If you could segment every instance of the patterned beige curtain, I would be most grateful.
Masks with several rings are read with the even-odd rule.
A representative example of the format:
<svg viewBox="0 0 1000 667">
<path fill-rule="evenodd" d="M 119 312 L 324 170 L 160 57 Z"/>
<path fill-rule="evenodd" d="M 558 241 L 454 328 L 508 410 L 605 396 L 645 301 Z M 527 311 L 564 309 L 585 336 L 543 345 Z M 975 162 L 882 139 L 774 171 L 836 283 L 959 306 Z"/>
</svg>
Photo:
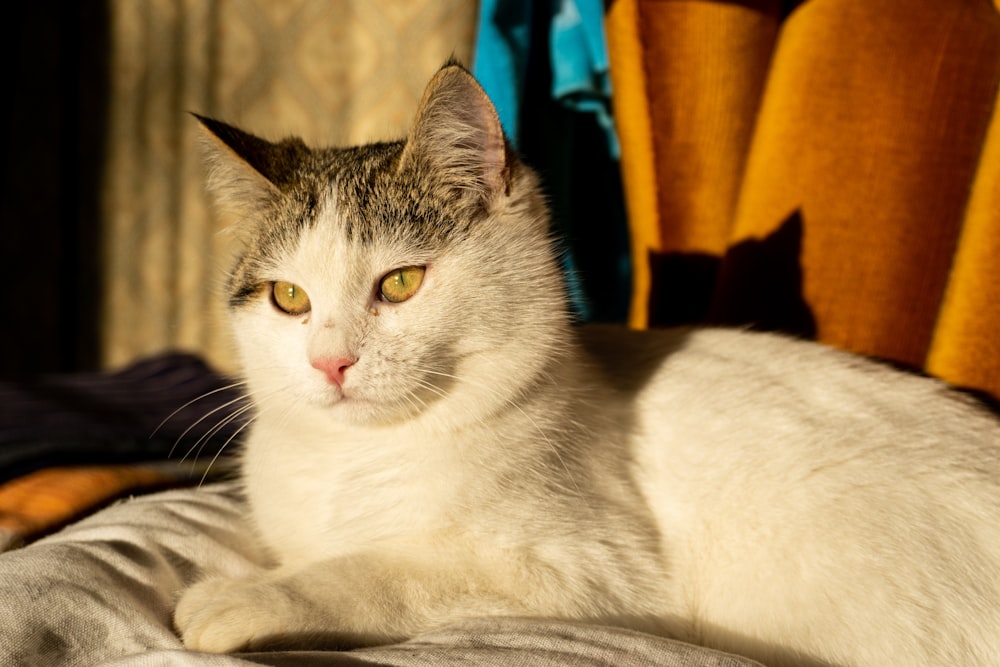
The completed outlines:
<svg viewBox="0 0 1000 667">
<path fill-rule="evenodd" d="M 111 87 L 108 158 L 102 196 L 104 221 L 103 246 L 105 271 L 102 354 L 104 366 L 116 366 L 168 348 L 195 351 L 223 370 L 235 367 L 223 316 L 222 286 L 232 246 L 226 227 L 228 221 L 210 211 L 195 147 L 197 128 L 186 110 L 225 119 L 271 139 L 297 133 L 308 142 L 342 143 L 399 137 L 405 131 L 426 81 L 451 54 L 469 63 L 473 43 L 476 3 L 463 0 L 111 0 Z"/>
</svg>

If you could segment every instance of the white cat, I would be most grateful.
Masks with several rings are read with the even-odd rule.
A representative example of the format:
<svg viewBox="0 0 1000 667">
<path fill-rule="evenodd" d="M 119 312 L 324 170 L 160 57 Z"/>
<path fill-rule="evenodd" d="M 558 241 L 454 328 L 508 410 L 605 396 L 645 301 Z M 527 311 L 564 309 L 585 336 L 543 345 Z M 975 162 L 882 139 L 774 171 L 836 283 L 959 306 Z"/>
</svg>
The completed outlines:
<svg viewBox="0 0 1000 667">
<path fill-rule="evenodd" d="M 812 343 L 734 330 L 676 330 L 646 333 L 572 326 L 538 178 L 510 152 L 490 101 L 465 69 L 449 63 L 431 80 L 407 140 L 345 149 L 310 150 L 296 139 L 273 144 L 204 118 L 214 188 L 245 217 L 246 246 L 229 283 L 232 320 L 257 415 L 242 458 L 242 476 L 251 513 L 276 565 L 259 579 L 201 581 L 183 594 L 174 617 L 188 647 L 219 652 L 271 646 L 367 645 L 395 641 L 451 620 L 477 615 L 552 617 L 626 626 L 740 653 L 773 665 L 1000 665 L 1000 425 L 994 417 L 934 380 L 915 377 Z"/>
</svg>

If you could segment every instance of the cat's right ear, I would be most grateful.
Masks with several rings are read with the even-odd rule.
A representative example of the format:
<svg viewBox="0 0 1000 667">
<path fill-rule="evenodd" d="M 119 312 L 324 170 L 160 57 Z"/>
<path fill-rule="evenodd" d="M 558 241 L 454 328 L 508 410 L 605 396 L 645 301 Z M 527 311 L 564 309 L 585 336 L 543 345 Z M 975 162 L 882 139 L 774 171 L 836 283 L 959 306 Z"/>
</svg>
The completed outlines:
<svg viewBox="0 0 1000 667">
<path fill-rule="evenodd" d="M 209 171 L 208 188 L 222 205 L 240 212 L 252 212 L 275 203 L 292 183 L 296 169 L 308 152 L 308 148 L 298 139 L 287 139 L 279 143 L 272 143 L 217 120 L 192 113 L 198 121 L 202 130 L 200 144 L 203 159 Z"/>
<path fill-rule="evenodd" d="M 412 168 L 454 192 L 455 200 L 479 210 L 488 210 L 497 199 L 509 193 L 511 170 L 513 158 L 495 108 L 484 90 L 470 73 L 456 62 L 448 62 L 429 82 L 422 98 L 401 159 L 401 168 Z"/>
</svg>

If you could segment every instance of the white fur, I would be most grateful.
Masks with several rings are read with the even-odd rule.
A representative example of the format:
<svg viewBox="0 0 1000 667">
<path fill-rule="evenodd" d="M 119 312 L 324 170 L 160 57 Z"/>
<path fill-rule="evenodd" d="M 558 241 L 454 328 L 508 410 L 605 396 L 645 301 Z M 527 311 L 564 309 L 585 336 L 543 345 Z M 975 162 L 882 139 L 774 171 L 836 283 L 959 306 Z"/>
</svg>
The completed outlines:
<svg viewBox="0 0 1000 667">
<path fill-rule="evenodd" d="M 234 326 L 257 415 L 243 456 L 243 480 L 258 532 L 275 559 L 274 567 L 246 580 L 208 579 L 185 592 L 174 616 L 188 646 L 213 652 L 272 645 L 362 645 L 396 640 L 467 615 L 511 615 L 565 618 L 630 626 L 744 654 L 772 665 L 995 665 L 1000 659 L 1000 428 L 996 419 L 933 380 L 910 376 L 828 348 L 775 335 L 712 329 L 636 333 L 619 329 L 570 327 L 546 228 L 533 177 L 522 169 L 468 236 L 421 253 L 389 237 L 364 243 L 346 237 L 336 191 L 328 194 L 314 223 L 261 270 L 260 281 L 287 280 L 302 286 L 311 298 L 312 312 L 293 318 L 274 309 L 264 293 L 234 308 Z M 395 305 L 378 300 L 375 287 L 386 272 L 409 265 L 427 265 L 424 283 L 412 299 Z M 357 358 L 340 389 L 310 362 L 323 356 Z"/>
<path fill-rule="evenodd" d="M 1000 653 L 1000 433 L 995 422 L 927 379 L 911 377 L 808 343 L 741 331 L 697 330 L 640 334 L 610 329 L 582 330 L 583 345 L 563 322 L 526 323 L 522 332 L 487 330 L 473 315 L 477 258 L 441 256 L 430 261 L 426 282 L 412 301 L 392 306 L 371 301 L 371 285 L 392 267 L 426 261 L 399 248 L 352 254 L 333 223 L 314 227 L 275 275 L 301 284 L 312 297 L 313 312 L 302 321 L 282 316 L 265 299 L 238 314 L 236 328 L 253 393 L 261 408 L 243 459 L 246 489 L 261 534 L 280 563 L 272 581 L 295 582 L 282 606 L 261 592 L 259 582 L 224 608 L 239 619 L 221 640 L 208 639 L 218 623 L 204 612 L 223 604 L 234 582 L 205 583 L 183 599 L 178 619 L 191 646 L 224 651 L 263 640 L 247 631 L 247 618 L 260 619 L 268 635 L 307 633 L 350 643 L 385 642 L 470 613 L 556 616 L 630 625 L 753 656 L 771 664 L 993 664 Z M 426 347 L 445 338 L 459 360 L 447 370 L 460 378 L 439 397 L 405 398 L 416 389 L 402 369 Z M 346 402 L 308 360 L 317 351 L 358 356 L 344 386 Z M 558 348 L 540 337 L 560 336 Z"/>
</svg>

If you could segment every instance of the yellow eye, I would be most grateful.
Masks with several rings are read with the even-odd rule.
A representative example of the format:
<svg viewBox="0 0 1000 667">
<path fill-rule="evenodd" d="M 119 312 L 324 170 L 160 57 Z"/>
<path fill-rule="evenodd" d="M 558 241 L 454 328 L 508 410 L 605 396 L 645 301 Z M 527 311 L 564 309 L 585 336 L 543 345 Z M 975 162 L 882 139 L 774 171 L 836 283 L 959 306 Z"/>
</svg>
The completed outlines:
<svg viewBox="0 0 1000 667">
<path fill-rule="evenodd" d="M 301 315 L 310 311 L 311 307 L 310 301 L 306 292 L 300 287 L 292 283 L 283 281 L 277 281 L 272 284 L 272 300 L 275 306 L 282 311 L 290 315 Z"/>
<path fill-rule="evenodd" d="M 420 286 L 425 272 L 425 267 L 412 266 L 394 270 L 381 279 L 379 287 L 381 297 L 386 301 L 392 303 L 398 303 L 408 300 L 416 293 Z"/>
</svg>

